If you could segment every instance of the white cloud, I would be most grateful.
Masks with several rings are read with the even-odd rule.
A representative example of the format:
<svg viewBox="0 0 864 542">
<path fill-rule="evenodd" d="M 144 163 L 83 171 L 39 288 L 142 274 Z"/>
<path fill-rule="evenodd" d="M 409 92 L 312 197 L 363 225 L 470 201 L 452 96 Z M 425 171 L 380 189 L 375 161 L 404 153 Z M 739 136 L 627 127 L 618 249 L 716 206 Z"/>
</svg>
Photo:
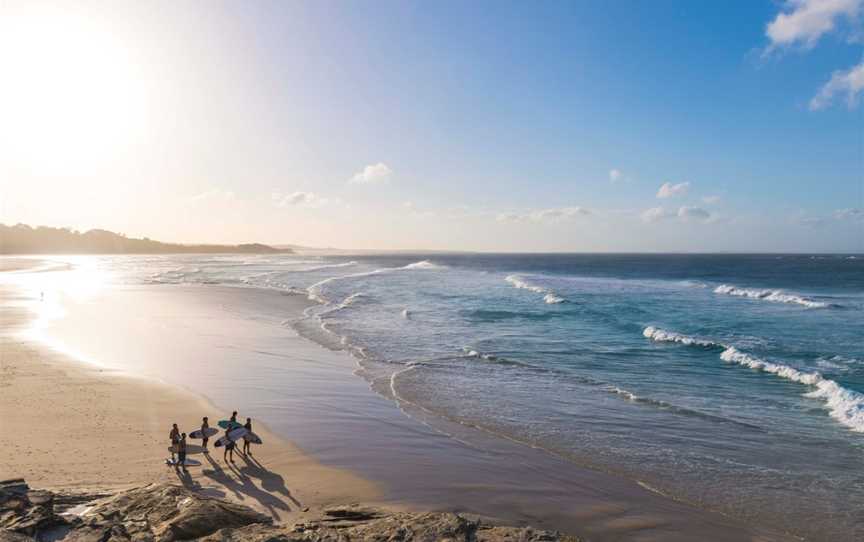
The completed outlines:
<svg viewBox="0 0 864 542">
<path fill-rule="evenodd" d="M 320 207 L 328 203 L 327 199 L 310 192 L 297 191 L 289 194 L 283 194 L 279 192 L 274 192 L 271 197 L 277 207 L 296 206 L 315 208 Z"/>
<path fill-rule="evenodd" d="M 658 221 L 673 217 L 674 215 L 661 207 L 656 207 L 645 210 L 640 216 L 643 221 L 649 223 L 658 222 Z"/>
<path fill-rule="evenodd" d="M 861 13 L 864 0 L 787 0 L 782 11 L 766 26 L 766 34 L 771 42 L 768 50 L 801 43 L 806 47 L 813 47 L 822 36 L 834 30 L 839 20 L 845 18 L 853 19 Z"/>
<path fill-rule="evenodd" d="M 391 168 L 380 161 L 379 163 L 365 166 L 362 171 L 355 174 L 349 181 L 349 183 L 358 184 L 382 184 L 388 182 L 393 172 Z"/>
<path fill-rule="evenodd" d="M 435 215 L 436 213 L 430 210 L 421 210 L 414 202 L 410 201 L 404 201 L 401 205 L 404 210 L 411 214 L 415 215 L 419 217 L 430 217 Z"/>
<path fill-rule="evenodd" d="M 235 192 L 218 188 L 214 188 L 191 197 L 190 199 L 197 202 L 216 201 L 228 202 L 236 199 Z"/>
<path fill-rule="evenodd" d="M 701 221 L 709 221 L 711 218 L 711 214 L 704 209 L 697 207 L 683 206 L 678 209 L 677 216 L 684 221 L 694 220 Z"/>
<path fill-rule="evenodd" d="M 820 110 L 830 106 L 836 94 L 845 95 L 848 107 L 852 108 L 857 105 L 859 95 L 864 89 L 864 61 L 846 70 L 839 70 L 834 72 L 828 82 L 824 84 L 816 95 L 811 100 L 809 106 L 811 110 Z"/>
<path fill-rule="evenodd" d="M 690 182 L 684 182 L 676 184 L 673 184 L 669 182 L 665 182 L 659 189 L 656 195 L 657 198 L 667 198 L 686 195 L 690 187 Z"/>
<path fill-rule="evenodd" d="M 708 195 L 710 196 L 706 196 L 702 197 L 703 204 L 704 203 L 710 205 L 716 204 L 720 202 L 721 198 L 719 195 Z"/>
<path fill-rule="evenodd" d="M 856 208 L 849 208 L 845 209 L 842 209 L 835 211 L 834 216 L 837 220 L 850 220 L 860 222 L 864 222 L 864 209 Z"/>
<path fill-rule="evenodd" d="M 818 228 L 822 227 L 826 225 L 826 220 L 821 217 L 799 217 L 797 220 L 798 223 L 804 226 L 812 228 Z"/>
<path fill-rule="evenodd" d="M 496 220 L 500 222 L 533 222 L 537 223 L 546 222 L 557 222 L 574 218 L 580 216 L 587 216 L 592 213 L 583 207 L 575 206 L 570 207 L 552 208 L 531 211 L 523 213 L 502 213 L 497 215 Z"/>
<path fill-rule="evenodd" d="M 617 169 L 611 169 L 609 172 L 609 180 L 613 183 L 614 183 L 622 179 L 622 175 L 623 175 L 621 171 Z"/>
</svg>

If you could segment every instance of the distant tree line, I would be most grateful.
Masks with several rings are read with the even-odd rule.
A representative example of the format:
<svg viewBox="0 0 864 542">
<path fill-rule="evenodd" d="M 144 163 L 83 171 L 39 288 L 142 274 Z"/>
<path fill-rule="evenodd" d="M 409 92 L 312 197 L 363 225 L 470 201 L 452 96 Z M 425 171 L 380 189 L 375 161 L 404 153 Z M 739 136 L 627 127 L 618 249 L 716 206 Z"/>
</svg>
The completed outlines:
<svg viewBox="0 0 864 542">
<path fill-rule="evenodd" d="M 280 249 L 257 243 L 233 245 L 192 245 L 158 242 L 145 237 L 141 239 L 125 237 L 125 235 L 99 229 L 81 232 L 66 228 L 37 227 L 21 224 L 10 226 L 0 224 L 0 254 L 116 254 L 171 253 L 293 253 L 291 249 Z"/>
</svg>

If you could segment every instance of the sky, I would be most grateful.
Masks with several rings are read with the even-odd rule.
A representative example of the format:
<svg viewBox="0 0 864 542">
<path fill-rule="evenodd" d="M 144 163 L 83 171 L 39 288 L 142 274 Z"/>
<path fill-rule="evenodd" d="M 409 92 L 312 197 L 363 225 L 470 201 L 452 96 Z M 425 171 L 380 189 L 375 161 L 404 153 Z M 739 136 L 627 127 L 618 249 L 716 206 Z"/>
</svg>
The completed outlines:
<svg viewBox="0 0 864 542">
<path fill-rule="evenodd" d="M 0 223 L 100 228 L 172 242 L 265 242 L 341 248 L 511 251 L 750 252 L 862 252 L 864 241 L 864 0 L 607 1 L 535 2 L 284 1 L 222 2 L 212 1 L 56 2 L 0 0 Z"/>
</svg>

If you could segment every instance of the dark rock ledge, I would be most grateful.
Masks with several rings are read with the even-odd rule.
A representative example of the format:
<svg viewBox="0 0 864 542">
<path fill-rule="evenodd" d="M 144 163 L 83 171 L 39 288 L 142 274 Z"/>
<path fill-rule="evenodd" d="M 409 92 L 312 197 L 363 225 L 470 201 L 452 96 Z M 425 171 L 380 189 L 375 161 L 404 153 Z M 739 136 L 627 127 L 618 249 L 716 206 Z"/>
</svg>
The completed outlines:
<svg viewBox="0 0 864 542">
<path fill-rule="evenodd" d="M 0 481 L 0 542 L 63 541 L 68 542 L 167 542 L 186 540 L 213 542 L 349 542 L 353 541 L 408 542 L 444 541 L 457 542 L 501 542 L 577 541 L 577 539 L 554 532 L 523 528 L 494 526 L 453 513 L 395 513 L 356 505 L 323 509 L 314 519 L 292 525 L 274 525 L 271 518 L 242 505 L 199 495 L 179 485 L 154 484 L 109 495 L 56 494 L 30 489 L 23 479 Z"/>
</svg>

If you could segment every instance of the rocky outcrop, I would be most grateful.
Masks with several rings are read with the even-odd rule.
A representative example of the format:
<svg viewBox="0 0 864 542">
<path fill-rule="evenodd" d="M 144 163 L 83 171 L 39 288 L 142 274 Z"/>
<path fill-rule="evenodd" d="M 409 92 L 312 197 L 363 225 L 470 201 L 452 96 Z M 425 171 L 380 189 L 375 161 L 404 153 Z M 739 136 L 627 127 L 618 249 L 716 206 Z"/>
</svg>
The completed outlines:
<svg viewBox="0 0 864 542">
<path fill-rule="evenodd" d="M 54 513 L 54 496 L 51 492 L 31 490 L 23 479 L 0 480 L 0 541 L 13 540 L 22 535 L 34 536 L 64 521 Z"/>
<path fill-rule="evenodd" d="M 554 532 L 487 525 L 478 520 L 451 513 L 395 513 L 356 505 L 326 509 L 309 515 L 313 518 L 293 525 L 273 525 L 271 518 L 242 505 L 199 495 L 181 486 L 166 484 L 154 484 L 78 505 L 68 513 L 55 510 L 55 503 L 62 500 L 49 493 L 31 491 L 21 479 L 0 484 L 0 542 L 31 542 L 35 540 L 61 540 L 67 542 L 171 542 L 185 540 L 205 542 L 335 542 L 367 541 L 408 542 L 530 542 L 576 540 Z"/>
</svg>

